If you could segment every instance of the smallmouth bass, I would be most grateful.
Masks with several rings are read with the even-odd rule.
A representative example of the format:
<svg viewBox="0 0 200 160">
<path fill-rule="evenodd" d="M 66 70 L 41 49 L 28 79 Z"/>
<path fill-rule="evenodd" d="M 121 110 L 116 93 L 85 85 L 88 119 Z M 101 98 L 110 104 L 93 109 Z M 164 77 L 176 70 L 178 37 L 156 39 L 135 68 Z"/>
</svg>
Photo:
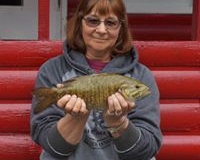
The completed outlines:
<svg viewBox="0 0 200 160">
<path fill-rule="evenodd" d="M 36 114 L 43 111 L 51 105 L 56 103 L 60 98 L 67 94 L 73 95 L 74 94 L 83 99 L 86 103 L 87 109 L 92 110 L 103 110 L 107 108 L 107 98 L 116 92 L 120 92 L 125 99 L 131 101 L 135 101 L 143 98 L 150 94 L 149 88 L 141 82 L 135 79 L 125 76 L 117 74 L 104 73 L 97 74 L 87 75 L 76 77 L 67 81 L 63 83 L 63 87 L 59 88 L 55 87 L 50 88 L 46 87 L 35 88 L 32 92 L 33 96 L 35 96 L 37 104 L 35 108 L 34 113 Z"/>
</svg>

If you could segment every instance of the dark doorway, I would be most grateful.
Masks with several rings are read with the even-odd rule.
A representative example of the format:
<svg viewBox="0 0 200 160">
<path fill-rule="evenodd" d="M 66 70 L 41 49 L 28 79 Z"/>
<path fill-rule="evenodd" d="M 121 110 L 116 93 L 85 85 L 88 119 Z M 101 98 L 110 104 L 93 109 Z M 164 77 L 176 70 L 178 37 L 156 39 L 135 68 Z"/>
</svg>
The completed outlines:
<svg viewBox="0 0 200 160">
<path fill-rule="evenodd" d="M 15 6 L 22 6 L 23 4 L 23 0 L 1 0 L 0 3 L 0 5 Z"/>
</svg>

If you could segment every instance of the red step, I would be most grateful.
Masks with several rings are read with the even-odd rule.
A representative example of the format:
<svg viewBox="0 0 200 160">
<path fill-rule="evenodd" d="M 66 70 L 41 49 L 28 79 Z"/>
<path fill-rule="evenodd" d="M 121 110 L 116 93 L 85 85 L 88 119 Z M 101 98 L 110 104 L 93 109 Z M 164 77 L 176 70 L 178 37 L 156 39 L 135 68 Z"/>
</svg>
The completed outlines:
<svg viewBox="0 0 200 160">
<path fill-rule="evenodd" d="M 170 135 L 174 134 L 176 135 L 180 134 L 185 135 L 189 135 L 200 134 L 200 130 L 199 126 L 200 118 L 199 113 L 200 115 L 200 103 L 198 99 L 191 100 L 185 99 L 187 100 L 179 100 L 181 99 L 173 100 L 169 99 L 167 100 L 161 100 L 160 108 L 161 110 L 161 126 L 162 130 L 165 135 Z M 30 131 L 30 110 L 31 106 L 30 102 L 24 101 L 12 100 L 14 101 L 0 101 L 0 133 L 29 133 Z"/>
<path fill-rule="evenodd" d="M 165 136 L 164 139 L 162 148 L 158 154 L 157 157 L 158 160 L 199 160 L 200 142 L 200 136 L 198 135 L 191 136 L 177 135 L 171 136 Z"/>
<path fill-rule="evenodd" d="M 31 140 L 29 135 L 23 134 L 0 134 L 0 159 L 3 160 L 39 160 L 39 154 L 41 151 L 41 149 L 32 142 L 34 141 Z"/>
<path fill-rule="evenodd" d="M 200 142 L 200 136 L 196 136 L 194 135 L 192 136 L 176 135 L 174 136 L 166 136 L 164 137 L 163 146 L 157 156 L 157 159 L 168 160 L 172 160 L 170 159 L 177 160 L 198 160 L 199 158 Z M 13 135 L 6 134 L 8 135 L 4 134 L 0 136 L 0 158 L 2 159 L 11 160 L 15 159 L 16 160 L 39 160 L 39 158 L 40 148 L 34 144 L 33 143 L 30 138 L 29 135 L 18 135 L 12 134 Z"/>
<path fill-rule="evenodd" d="M 134 41 L 133 43 L 136 47 L 139 52 L 140 61 L 146 65 L 150 67 L 178 67 L 176 66 L 183 67 L 200 67 L 200 42 L 196 41 L 192 42 L 193 41 L 183 41 L 185 42 L 179 41 L 170 42 L 148 41 L 149 42 L 141 41 Z M 12 67 L 39 67 L 42 63 L 48 59 L 57 55 L 62 54 L 62 48 L 63 42 L 59 41 L 0 41 L 0 67 L 9 67 L 8 69 Z"/>
</svg>

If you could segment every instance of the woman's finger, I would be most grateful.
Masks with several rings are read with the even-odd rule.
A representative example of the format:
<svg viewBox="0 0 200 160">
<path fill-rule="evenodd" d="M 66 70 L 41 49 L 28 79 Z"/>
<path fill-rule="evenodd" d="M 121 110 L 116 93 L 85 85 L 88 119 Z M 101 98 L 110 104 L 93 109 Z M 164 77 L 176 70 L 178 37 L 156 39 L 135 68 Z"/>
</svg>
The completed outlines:
<svg viewBox="0 0 200 160">
<path fill-rule="evenodd" d="M 115 108 L 115 115 L 118 116 L 122 114 L 122 108 L 118 99 L 116 95 L 114 94 L 112 95 L 114 110 Z"/>
<path fill-rule="evenodd" d="M 80 115 L 86 115 L 84 114 L 88 113 L 88 109 L 86 108 L 86 104 L 84 100 L 81 100 L 81 106 L 80 111 Z"/>
<path fill-rule="evenodd" d="M 129 105 L 128 103 L 121 94 L 117 92 L 118 93 L 115 93 L 116 98 L 117 98 L 119 103 L 121 107 L 122 112 L 125 113 L 127 112 Z"/>
<path fill-rule="evenodd" d="M 108 97 L 108 105 L 107 114 L 110 115 L 114 115 L 115 114 L 115 110 L 114 106 L 113 99 L 112 95 Z"/>
<path fill-rule="evenodd" d="M 75 115 L 75 116 L 79 115 L 80 110 L 82 105 L 82 101 L 81 98 L 77 97 L 76 101 L 72 109 L 71 114 L 71 115 Z"/>
<path fill-rule="evenodd" d="M 73 108 L 76 102 L 77 98 L 77 96 L 76 95 L 72 95 L 67 103 L 66 102 L 65 108 L 66 112 L 70 114 L 71 114 Z"/>
<path fill-rule="evenodd" d="M 70 100 L 71 96 L 72 95 L 68 95 L 68 94 L 64 96 L 57 101 L 57 106 L 61 108 L 64 108 L 67 102 Z"/>
<path fill-rule="evenodd" d="M 132 102 L 128 101 L 128 111 L 131 111 L 135 106 L 135 102 Z"/>
</svg>

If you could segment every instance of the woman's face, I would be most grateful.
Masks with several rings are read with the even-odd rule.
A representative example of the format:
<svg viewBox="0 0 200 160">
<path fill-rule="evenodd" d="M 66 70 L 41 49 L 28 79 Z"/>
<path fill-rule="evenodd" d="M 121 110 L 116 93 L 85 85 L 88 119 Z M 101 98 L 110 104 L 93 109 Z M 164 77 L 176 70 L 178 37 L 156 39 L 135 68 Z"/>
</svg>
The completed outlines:
<svg viewBox="0 0 200 160">
<path fill-rule="evenodd" d="M 110 54 L 111 56 L 111 51 L 118 38 L 119 32 L 121 25 L 121 24 L 116 15 L 112 14 L 107 15 L 105 16 L 101 16 L 97 13 L 96 12 L 92 12 L 89 14 L 84 16 L 82 20 L 82 33 L 83 39 L 85 43 L 86 47 L 86 55 L 89 54 L 102 54 L 102 56 L 105 54 Z"/>
</svg>

